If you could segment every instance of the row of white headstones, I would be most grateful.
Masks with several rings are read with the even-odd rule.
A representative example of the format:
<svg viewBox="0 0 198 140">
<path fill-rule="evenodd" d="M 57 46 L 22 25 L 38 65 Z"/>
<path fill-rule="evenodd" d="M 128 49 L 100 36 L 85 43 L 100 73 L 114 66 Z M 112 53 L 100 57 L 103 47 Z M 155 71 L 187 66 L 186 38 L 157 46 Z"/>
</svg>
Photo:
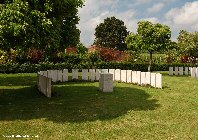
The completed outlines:
<svg viewBox="0 0 198 140">
<path fill-rule="evenodd" d="M 137 71 L 128 70 L 112 69 L 82 69 L 82 76 L 81 80 L 88 81 L 99 81 L 101 72 L 102 73 L 108 73 L 113 74 L 113 81 L 119 81 L 127 83 L 131 83 L 140 85 L 145 86 L 145 85 L 149 85 L 156 88 L 162 88 L 162 74 L 158 73 L 154 73 Z M 52 92 L 46 88 L 51 88 L 49 84 L 50 83 L 51 84 L 50 80 L 52 80 L 54 82 L 64 82 L 69 81 L 69 74 L 68 69 L 63 69 L 65 70 L 54 70 L 42 71 L 38 72 L 38 88 L 42 93 L 48 97 L 49 92 Z M 79 78 L 79 69 L 72 69 L 72 80 L 78 80 Z"/>
<path fill-rule="evenodd" d="M 185 75 L 189 75 L 190 73 L 191 77 L 196 78 L 194 77 L 198 77 L 198 68 L 196 67 L 169 67 L 169 75 L 182 75 L 180 76 Z"/>
</svg>

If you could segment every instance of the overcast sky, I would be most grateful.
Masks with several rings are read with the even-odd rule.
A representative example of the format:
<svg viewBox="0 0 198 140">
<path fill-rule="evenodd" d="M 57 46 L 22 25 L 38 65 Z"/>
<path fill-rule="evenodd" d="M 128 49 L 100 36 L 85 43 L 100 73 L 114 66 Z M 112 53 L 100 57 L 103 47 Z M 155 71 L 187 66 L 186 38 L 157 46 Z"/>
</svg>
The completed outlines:
<svg viewBox="0 0 198 140">
<path fill-rule="evenodd" d="M 128 31 L 133 32 L 137 32 L 137 22 L 141 20 L 148 20 L 154 23 L 159 23 L 167 25 L 171 28 L 172 34 L 172 40 L 176 40 L 177 37 L 180 30 L 183 29 L 189 31 L 198 31 L 198 1 L 190 0 L 85 0 L 85 6 L 79 10 L 80 21 L 78 27 L 81 31 L 81 42 L 88 47 L 92 44 L 95 38 L 94 34 L 96 26 L 102 22 L 103 22 L 106 17 L 114 16 L 124 21 Z"/>
</svg>

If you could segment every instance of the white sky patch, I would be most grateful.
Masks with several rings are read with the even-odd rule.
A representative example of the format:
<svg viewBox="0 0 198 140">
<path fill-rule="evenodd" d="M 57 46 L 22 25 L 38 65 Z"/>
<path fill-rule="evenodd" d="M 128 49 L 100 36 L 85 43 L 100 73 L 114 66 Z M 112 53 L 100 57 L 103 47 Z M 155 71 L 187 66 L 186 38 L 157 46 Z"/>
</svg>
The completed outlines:
<svg viewBox="0 0 198 140">
<path fill-rule="evenodd" d="M 155 24 L 160 22 L 158 18 L 154 17 L 150 17 L 152 18 L 145 18 L 141 20 L 148 21 L 149 21 Z"/>
<path fill-rule="evenodd" d="M 155 4 L 151 7 L 146 10 L 150 13 L 156 13 L 162 10 L 164 7 L 165 6 L 164 3 L 158 3 L 156 4 Z"/>
<path fill-rule="evenodd" d="M 157 0 L 86 0 L 84 7 L 79 9 L 79 13 L 80 21 L 78 27 L 81 31 L 81 42 L 88 47 L 94 42 L 95 37 L 94 35 L 96 26 L 103 22 L 105 18 L 109 17 L 114 16 L 124 22 L 128 30 L 132 32 L 137 32 L 137 22 L 143 20 L 147 20 L 153 23 L 160 23 L 164 25 L 168 25 L 171 29 L 172 33 L 172 40 L 176 40 L 177 37 L 180 30 L 184 29 L 190 31 L 198 31 L 198 1 L 187 2 L 178 0 L 162 0 L 157 2 Z M 177 3 L 184 6 L 177 7 Z M 145 14 L 146 11 L 149 14 Z"/>
<path fill-rule="evenodd" d="M 178 26 L 185 29 L 197 30 L 198 28 L 197 29 L 198 23 L 198 1 L 195 2 L 187 3 L 182 7 L 180 8 L 174 8 L 169 11 L 166 15 L 166 18 L 170 23 L 171 24 Z"/>
</svg>

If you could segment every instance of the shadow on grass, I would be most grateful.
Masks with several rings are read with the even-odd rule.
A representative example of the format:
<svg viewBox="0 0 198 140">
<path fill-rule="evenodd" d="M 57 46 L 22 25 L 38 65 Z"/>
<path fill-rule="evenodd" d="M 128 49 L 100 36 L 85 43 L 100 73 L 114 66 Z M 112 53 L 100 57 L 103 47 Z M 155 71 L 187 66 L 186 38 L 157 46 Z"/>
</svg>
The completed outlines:
<svg viewBox="0 0 198 140">
<path fill-rule="evenodd" d="M 69 83 L 64 85 L 55 86 L 55 90 L 59 96 L 51 98 L 47 98 L 39 94 L 35 87 L 30 87 L 18 89 L 12 89 L 0 90 L 0 121 L 27 120 L 44 118 L 47 121 L 52 121 L 57 123 L 66 122 L 82 122 L 100 120 L 108 120 L 113 119 L 126 114 L 129 111 L 155 110 L 159 105 L 155 99 L 150 99 L 150 95 L 143 90 L 127 87 L 115 87 L 114 92 L 112 93 L 101 93 L 96 86 L 87 83 L 78 85 L 73 85 L 73 83 Z"/>
</svg>

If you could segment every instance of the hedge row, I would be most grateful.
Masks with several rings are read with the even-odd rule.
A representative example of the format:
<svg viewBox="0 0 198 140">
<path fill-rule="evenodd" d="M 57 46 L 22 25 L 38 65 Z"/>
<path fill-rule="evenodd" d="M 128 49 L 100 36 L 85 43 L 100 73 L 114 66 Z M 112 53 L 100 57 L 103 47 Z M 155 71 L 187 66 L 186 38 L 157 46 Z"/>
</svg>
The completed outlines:
<svg viewBox="0 0 198 140">
<path fill-rule="evenodd" d="M 128 69 L 132 70 L 141 71 L 147 71 L 148 67 L 148 64 L 140 64 L 128 63 L 124 63 L 118 62 L 120 63 L 106 62 L 99 62 L 99 63 L 91 65 L 89 64 L 78 64 L 74 65 L 69 63 L 59 63 L 55 64 L 51 63 L 30 64 L 8 64 L 0 64 L 0 73 L 35 73 L 42 70 L 57 69 L 69 69 L 69 72 L 70 70 L 75 68 L 82 69 L 96 68 L 101 69 L 123 69 L 128 70 Z M 198 65 L 188 64 L 153 64 L 152 69 L 152 71 L 168 71 L 169 67 L 170 66 L 174 66 L 192 67 L 196 66 L 197 67 Z"/>
</svg>

